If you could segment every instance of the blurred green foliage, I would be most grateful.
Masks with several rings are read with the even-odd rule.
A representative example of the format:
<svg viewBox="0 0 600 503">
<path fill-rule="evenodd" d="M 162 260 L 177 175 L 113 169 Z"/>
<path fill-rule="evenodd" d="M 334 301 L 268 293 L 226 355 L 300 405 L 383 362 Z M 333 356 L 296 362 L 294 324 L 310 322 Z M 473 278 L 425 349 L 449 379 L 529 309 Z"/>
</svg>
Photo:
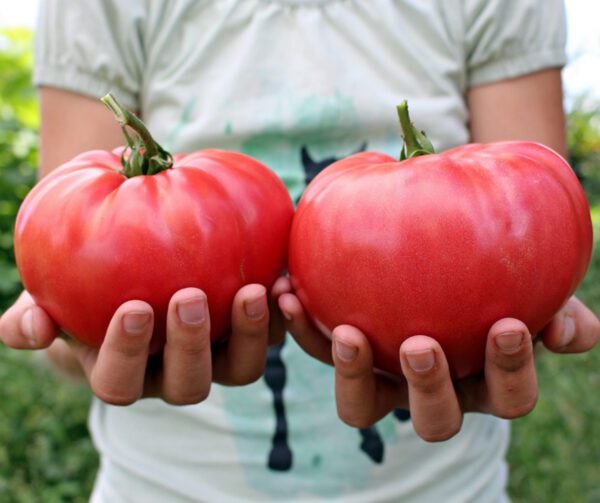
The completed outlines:
<svg viewBox="0 0 600 503">
<path fill-rule="evenodd" d="M 86 501 L 91 490 L 98 462 L 86 426 L 87 412 L 91 398 L 89 390 L 83 386 L 68 382 L 42 363 L 44 356 L 9 350 L 0 344 L 0 502 L 49 502 Z M 31 83 L 32 57 L 30 32 L 23 29 L 0 30 L 0 312 L 10 305 L 21 289 L 19 278 L 14 262 L 13 247 L 14 220 L 21 202 L 35 181 L 38 158 L 38 114 L 36 93 Z"/>
<path fill-rule="evenodd" d="M 576 99 L 568 116 L 567 132 L 569 149 L 569 159 L 581 180 L 587 193 L 591 206 L 597 206 L 600 202 L 600 104 L 583 96 Z"/>
<path fill-rule="evenodd" d="M 57 375 L 44 364 L 41 356 L 22 351 L 11 351 L 0 344 L 0 502 L 87 502 L 98 464 L 98 459 L 87 433 L 86 418 L 91 396 L 87 387 L 69 382 Z M 596 351 L 584 355 L 570 356 L 546 355 L 538 359 L 540 401 L 534 412 L 526 417 L 513 422 L 513 439 L 509 453 L 510 473 L 510 496 L 516 502 L 600 502 L 600 401 L 597 396 L 600 379 L 600 353 Z M 21 202 L 36 178 L 38 117 L 35 91 L 31 85 L 31 34 L 25 30 L 0 30 L 0 312 L 9 306 L 21 289 L 12 251 L 14 219 Z M 596 230 L 600 232 L 600 107 L 589 106 L 578 100 L 569 114 L 568 136 L 571 162 L 581 176 L 592 206 Z M 600 244 L 597 238 L 591 268 L 578 294 L 600 314 Z"/>
<path fill-rule="evenodd" d="M 0 30 L 0 225 L 0 309 L 5 308 L 13 299 L 20 289 L 19 277 L 14 263 L 13 250 L 13 238 L 14 220 L 20 204 L 35 180 L 36 175 L 35 170 L 38 158 L 37 139 L 38 115 L 35 89 L 31 85 L 32 54 L 31 47 L 31 33 L 23 29 Z"/>
</svg>

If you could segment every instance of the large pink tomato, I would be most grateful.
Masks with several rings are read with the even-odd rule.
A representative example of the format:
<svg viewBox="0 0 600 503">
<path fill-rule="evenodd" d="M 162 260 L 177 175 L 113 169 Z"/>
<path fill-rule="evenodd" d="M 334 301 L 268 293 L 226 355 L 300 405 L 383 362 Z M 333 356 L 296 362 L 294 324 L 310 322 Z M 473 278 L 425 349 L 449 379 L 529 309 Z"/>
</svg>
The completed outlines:
<svg viewBox="0 0 600 503">
<path fill-rule="evenodd" d="M 246 155 L 216 150 L 197 151 L 188 155 L 176 155 L 171 167 L 171 157 L 157 145 L 140 145 L 125 160 L 125 170 L 117 153 L 104 151 L 87 152 L 58 168 L 38 183 L 26 198 L 18 214 L 15 233 L 15 254 L 22 281 L 35 300 L 67 333 L 92 346 L 100 346 L 111 318 L 120 303 L 133 299 L 146 300 L 155 310 L 155 330 L 151 351 L 159 351 L 163 343 L 167 307 L 170 297 L 183 287 L 199 287 L 207 293 L 211 322 L 211 336 L 214 341 L 228 333 L 232 300 L 238 289 L 248 283 L 272 284 L 285 266 L 289 231 L 293 213 L 293 205 L 284 185 L 274 173 L 262 164 Z"/>
<path fill-rule="evenodd" d="M 442 345 L 454 376 L 460 378 L 482 371 L 487 333 L 492 323 L 504 317 L 514 317 L 525 322 L 533 334 L 540 331 L 572 293 L 583 278 L 591 256 L 592 231 L 587 200 L 576 177 L 566 161 L 549 148 L 529 141 L 466 145 L 440 154 L 423 155 L 399 162 L 384 154 L 363 152 L 331 165 L 310 184 L 301 201 L 292 225 L 289 253 L 289 268 L 294 290 L 315 324 L 326 333 L 341 324 L 351 324 L 364 331 L 373 347 L 376 367 L 400 374 L 398 349 L 408 336 L 422 334 L 432 336 Z"/>
</svg>

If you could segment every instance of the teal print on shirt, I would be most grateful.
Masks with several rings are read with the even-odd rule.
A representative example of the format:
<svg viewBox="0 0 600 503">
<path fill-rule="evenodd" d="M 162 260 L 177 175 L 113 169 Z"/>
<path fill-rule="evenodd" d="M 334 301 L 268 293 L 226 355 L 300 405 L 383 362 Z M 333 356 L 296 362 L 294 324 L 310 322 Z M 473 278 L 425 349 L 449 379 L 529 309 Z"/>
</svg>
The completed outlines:
<svg viewBox="0 0 600 503">
<path fill-rule="evenodd" d="M 298 200 L 306 184 L 306 175 L 302 165 L 301 152 L 302 147 L 308 148 L 314 159 L 321 159 L 346 156 L 356 151 L 362 144 L 359 122 L 352 101 L 337 91 L 328 96 L 309 96 L 301 97 L 286 95 L 279 97 L 276 104 L 270 111 L 276 115 L 264 118 L 261 130 L 242 140 L 240 150 L 264 163 L 276 171 L 286 185 L 294 201 Z"/>
<path fill-rule="evenodd" d="M 326 496 L 363 487 L 371 480 L 381 463 L 385 461 L 385 445 L 399 442 L 395 428 L 399 420 L 406 420 L 406 414 L 402 412 L 386 417 L 373 428 L 358 430 L 341 423 L 335 409 L 333 369 L 307 356 L 289 336 L 286 344 L 270 350 L 264 379 L 248 387 L 222 389 L 225 418 L 233 432 L 236 445 L 248 484 L 262 494 L 285 498 L 293 487 L 294 495 L 311 494 Z M 265 129 L 242 140 L 240 150 L 260 160 L 275 170 L 287 185 L 294 200 L 298 200 L 307 182 L 331 162 L 366 148 L 368 133 L 362 132 L 352 102 L 337 92 L 328 97 L 282 97 L 282 105 L 275 113 L 281 116 L 265 118 Z M 375 141 L 377 149 L 396 155 L 400 148 L 397 132 L 393 131 Z M 235 124 L 226 122 L 227 133 L 235 135 Z M 265 411 L 267 407 L 272 413 L 267 421 Z M 326 439 L 316 433 L 326 431 Z"/>
</svg>

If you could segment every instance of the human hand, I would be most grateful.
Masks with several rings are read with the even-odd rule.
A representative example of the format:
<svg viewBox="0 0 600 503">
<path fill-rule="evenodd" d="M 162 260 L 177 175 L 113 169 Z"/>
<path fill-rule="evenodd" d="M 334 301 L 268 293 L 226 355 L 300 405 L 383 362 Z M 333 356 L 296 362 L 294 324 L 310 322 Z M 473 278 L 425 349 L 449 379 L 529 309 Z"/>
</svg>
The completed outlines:
<svg viewBox="0 0 600 503">
<path fill-rule="evenodd" d="M 535 407 L 538 392 L 533 353 L 533 339 L 525 324 L 516 319 L 506 318 L 494 323 L 488 334 L 484 371 L 482 375 L 455 381 L 451 379 L 447 361 L 440 345 L 432 338 L 422 335 L 417 335 L 406 340 L 400 347 L 399 358 L 404 376 L 390 376 L 374 369 L 372 351 L 367 339 L 361 331 L 354 327 L 346 325 L 336 327 L 332 334 L 333 344 L 316 329 L 308 319 L 298 298 L 289 292 L 280 297 L 279 305 L 286 318 L 289 330 L 302 348 L 312 356 L 335 366 L 335 391 L 338 414 L 345 423 L 358 428 L 369 427 L 396 408 L 410 409 L 414 429 L 419 436 L 430 442 L 447 440 L 460 431 L 464 412 L 482 412 L 509 419 L 525 416 Z M 600 323 L 595 315 L 573 296 L 558 313 L 540 336 L 545 346 L 553 351 L 565 353 L 587 351 L 593 348 L 600 336 Z"/>
<path fill-rule="evenodd" d="M 257 284 L 246 285 L 237 292 L 232 304 L 232 333 L 226 342 L 210 345 L 210 320 L 205 293 L 195 288 L 186 288 L 175 293 L 171 299 L 168 310 L 166 343 L 162 354 L 149 357 L 148 351 L 153 329 L 153 312 L 151 306 L 143 301 L 134 300 L 121 304 L 110 322 L 103 345 L 98 349 L 84 345 L 71 338 L 66 338 L 70 351 L 81 367 L 95 395 L 104 401 L 116 405 L 128 405 L 143 397 L 158 397 L 172 404 L 181 405 L 202 402 L 208 395 L 213 381 L 228 385 L 244 385 L 252 382 L 262 376 L 268 345 L 281 341 L 285 333 L 282 317 L 277 306 L 277 297 L 290 290 L 289 280 L 281 277 L 272 287 L 268 300 L 265 287 Z M 17 349 L 41 349 L 65 342 L 58 338 L 59 331 L 47 313 L 35 303 L 27 292 L 23 292 L 19 299 L 0 319 L 0 337 L 7 346 Z"/>
</svg>

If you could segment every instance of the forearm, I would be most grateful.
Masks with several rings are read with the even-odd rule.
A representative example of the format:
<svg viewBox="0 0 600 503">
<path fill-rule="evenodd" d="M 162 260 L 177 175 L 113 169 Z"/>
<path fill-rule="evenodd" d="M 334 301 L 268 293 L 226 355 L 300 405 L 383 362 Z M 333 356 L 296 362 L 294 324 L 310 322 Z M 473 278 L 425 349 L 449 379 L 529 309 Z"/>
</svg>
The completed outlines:
<svg viewBox="0 0 600 503">
<path fill-rule="evenodd" d="M 523 140 L 540 142 L 552 148 L 565 158 L 567 154 L 565 124 L 561 77 L 559 69 L 549 69 L 518 78 L 472 87 L 467 94 L 467 101 L 469 109 L 471 141 L 483 143 L 506 140 Z"/>
</svg>

